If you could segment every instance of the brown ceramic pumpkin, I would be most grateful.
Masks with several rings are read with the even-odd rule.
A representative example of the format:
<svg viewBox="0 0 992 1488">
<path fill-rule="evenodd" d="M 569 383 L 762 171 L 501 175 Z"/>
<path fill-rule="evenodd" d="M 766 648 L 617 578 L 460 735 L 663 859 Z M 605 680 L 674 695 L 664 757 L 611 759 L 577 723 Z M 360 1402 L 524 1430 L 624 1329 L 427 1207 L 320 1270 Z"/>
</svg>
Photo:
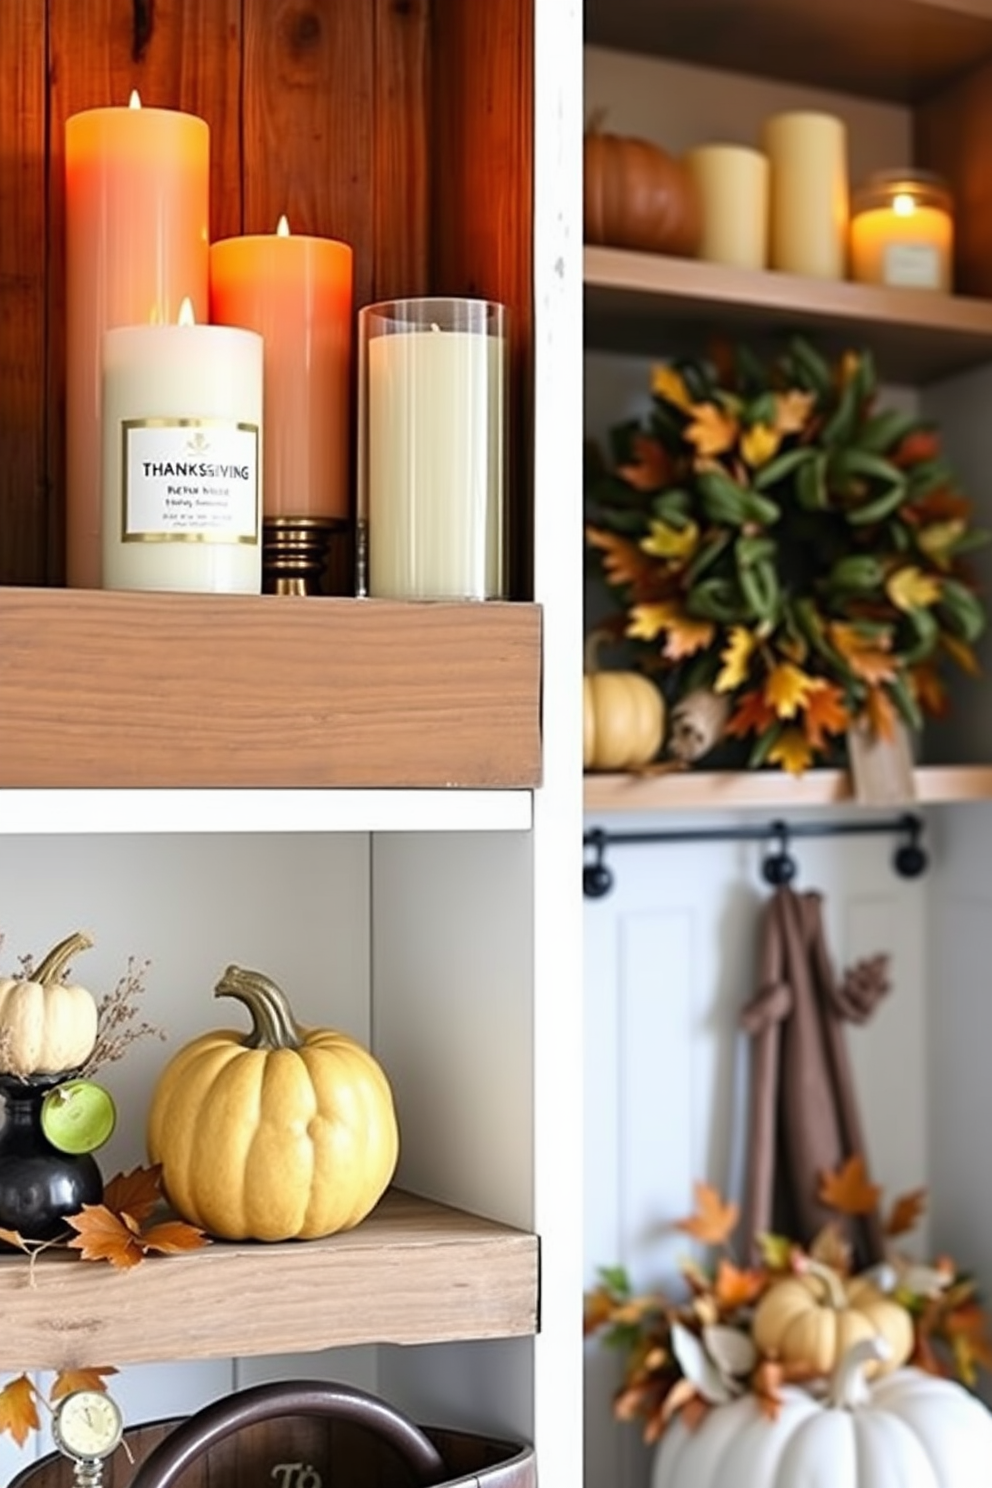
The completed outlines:
<svg viewBox="0 0 992 1488">
<path fill-rule="evenodd" d="M 584 136 L 584 235 L 587 243 L 684 256 L 696 254 L 701 236 L 701 209 L 696 184 L 682 162 L 657 145 L 641 139 L 604 133 L 593 123 Z"/>
</svg>

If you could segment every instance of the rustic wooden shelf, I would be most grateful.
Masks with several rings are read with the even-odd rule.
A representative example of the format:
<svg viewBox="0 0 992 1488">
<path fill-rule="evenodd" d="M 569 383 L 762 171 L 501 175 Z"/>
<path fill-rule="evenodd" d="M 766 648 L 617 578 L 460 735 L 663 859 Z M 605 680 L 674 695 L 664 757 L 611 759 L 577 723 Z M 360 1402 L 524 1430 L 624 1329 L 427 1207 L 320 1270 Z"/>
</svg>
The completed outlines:
<svg viewBox="0 0 992 1488">
<path fill-rule="evenodd" d="M 357 1229 L 322 1240 L 266 1245 L 216 1243 L 183 1255 L 149 1258 L 126 1273 L 61 1250 L 40 1255 L 31 1274 L 22 1255 L 0 1258 L 0 1369 L 16 1370 L 304 1352 L 357 1343 L 388 1342 L 407 1344 L 531 1335 L 536 1332 L 538 1312 L 538 1238 L 392 1189 Z"/>
<path fill-rule="evenodd" d="M 826 348 L 836 350 L 863 343 L 871 346 L 882 377 L 901 383 L 923 384 L 992 359 L 992 301 L 909 289 L 891 289 L 837 281 L 821 281 L 777 272 L 745 270 L 696 260 L 588 246 L 584 250 L 586 340 L 589 347 L 655 355 L 698 350 L 710 334 L 731 328 L 757 343 L 796 332 L 813 333 Z"/>
<path fill-rule="evenodd" d="M 842 770 L 817 769 L 797 778 L 778 771 L 726 772 L 702 770 L 653 775 L 619 774 L 586 774 L 584 784 L 585 813 L 615 813 L 752 808 L 781 809 L 827 806 L 852 800 L 850 776 Z M 914 772 L 916 794 L 912 803 L 921 805 L 992 800 L 992 766 L 919 766 Z"/>
<path fill-rule="evenodd" d="M 520 603 L 399 603 L 371 600 L 142 593 L 0 587 L 0 717 L 4 722 L 0 788 L 177 787 L 530 788 L 540 777 L 539 707 L 541 620 L 539 606 Z"/>
</svg>

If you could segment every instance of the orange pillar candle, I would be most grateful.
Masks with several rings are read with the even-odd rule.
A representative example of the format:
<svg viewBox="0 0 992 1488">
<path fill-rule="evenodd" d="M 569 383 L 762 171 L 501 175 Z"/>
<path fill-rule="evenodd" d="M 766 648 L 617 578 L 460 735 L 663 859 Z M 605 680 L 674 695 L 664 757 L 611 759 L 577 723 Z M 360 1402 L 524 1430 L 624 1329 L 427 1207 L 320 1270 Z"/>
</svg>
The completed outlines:
<svg viewBox="0 0 992 1488">
<path fill-rule="evenodd" d="M 344 523 L 350 512 L 349 482 L 353 260 L 351 246 L 328 238 L 291 234 L 284 217 L 275 233 L 224 239 L 210 248 L 210 310 L 212 322 L 259 331 L 264 339 L 264 516 L 268 519 L 300 519 Z"/>
<path fill-rule="evenodd" d="M 209 230 L 209 127 L 203 119 L 181 111 L 141 107 L 135 94 L 129 107 L 96 108 L 68 118 L 65 133 L 66 214 L 66 555 L 68 584 L 78 587 L 100 587 L 102 562 L 101 387 L 103 333 L 123 324 L 175 323 L 184 297 L 190 299 L 198 319 L 207 319 Z"/>
</svg>

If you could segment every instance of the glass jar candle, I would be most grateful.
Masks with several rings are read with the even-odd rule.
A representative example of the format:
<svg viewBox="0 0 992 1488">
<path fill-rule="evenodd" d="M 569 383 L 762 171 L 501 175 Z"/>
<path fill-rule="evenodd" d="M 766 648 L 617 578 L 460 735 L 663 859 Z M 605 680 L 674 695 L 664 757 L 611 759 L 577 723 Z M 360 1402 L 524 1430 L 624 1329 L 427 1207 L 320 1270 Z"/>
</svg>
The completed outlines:
<svg viewBox="0 0 992 1488">
<path fill-rule="evenodd" d="M 949 188 L 939 177 L 929 172 L 904 170 L 875 173 L 854 197 L 851 228 L 851 277 L 860 283 L 952 291 L 953 211 Z"/>
</svg>

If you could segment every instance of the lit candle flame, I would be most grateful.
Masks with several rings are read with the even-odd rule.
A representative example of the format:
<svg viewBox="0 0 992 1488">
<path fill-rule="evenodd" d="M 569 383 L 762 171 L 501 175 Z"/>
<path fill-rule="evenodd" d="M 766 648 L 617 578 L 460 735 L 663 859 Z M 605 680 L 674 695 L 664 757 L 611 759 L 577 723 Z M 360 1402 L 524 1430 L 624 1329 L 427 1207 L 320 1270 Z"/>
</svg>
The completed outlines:
<svg viewBox="0 0 992 1488">
<path fill-rule="evenodd" d="M 193 304 L 189 296 L 183 298 L 180 307 L 178 317 L 178 324 L 182 326 L 191 326 L 196 324 Z"/>
<path fill-rule="evenodd" d="M 279 218 L 275 234 L 281 237 L 286 237 L 290 236 L 290 229 L 287 217 L 284 213 Z"/>
<path fill-rule="evenodd" d="M 141 102 L 138 90 L 134 88 L 131 93 L 129 103 L 129 108 L 134 109 L 141 109 Z"/>
<path fill-rule="evenodd" d="M 904 217 L 912 215 L 915 210 L 915 202 L 913 197 L 910 193 L 904 192 L 900 192 L 895 195 L 892 203 L 894 212 L 898 215 Z"/>
</svg>

